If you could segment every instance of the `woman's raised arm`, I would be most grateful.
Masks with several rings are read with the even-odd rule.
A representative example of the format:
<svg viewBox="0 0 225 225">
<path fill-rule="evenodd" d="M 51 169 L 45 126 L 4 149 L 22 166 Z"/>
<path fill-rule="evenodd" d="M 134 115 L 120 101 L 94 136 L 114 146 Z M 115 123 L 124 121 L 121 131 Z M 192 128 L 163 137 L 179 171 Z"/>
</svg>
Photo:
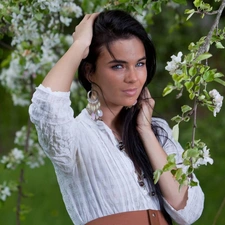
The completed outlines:
<svg viewBox="0 0 225 225">
<path fill-rule="evenodd" d="M 77 70 L 82 59 L 87 57 L 89 51 L 89 47 L 91 43 L 93 32 L 93 23 L 95 19 L 99 13 L 95 13 L 91 14 L 87 14 L 76 28 L 73 34 L 73 38 L 74 42 L 65 54 L 61 58 L 56 64 L 49 72 L 41 84 L 46 87 L 50 87 L 52 91 L 59 91 L 66 92 L 70 90 L 70 87 L 74 77 L 75 73 Z"/>
</svg>

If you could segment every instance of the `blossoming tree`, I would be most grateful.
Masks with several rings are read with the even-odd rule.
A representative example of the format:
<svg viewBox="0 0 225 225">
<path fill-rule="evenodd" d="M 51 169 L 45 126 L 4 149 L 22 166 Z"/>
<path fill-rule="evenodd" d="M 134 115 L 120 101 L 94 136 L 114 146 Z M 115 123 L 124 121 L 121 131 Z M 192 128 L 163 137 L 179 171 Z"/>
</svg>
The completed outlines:
<svg viewBox="0 0 225 225">
<path fill-rule="evenodd" d="M 154 14 L 160 13 L 163 6 L 168 6 L 179 7 L 179 4 L 184 4 L 185 0 L 160 0 L 156 1 L 144 0 L 140 1 L 126 0 L 97 0 L 91 1 L 85 0 L 80 2 L 71 0 L 31 0 L 29 1 L 20 0 L 16 1 L 4 1 L 0 3 L 0 17 L 2 22 L 0 25 L 0 40 L 6 35 L 11 37 L 10 52 L 1 64 L 0 79 L 1 84 L 6 88 L 11 95 L 14 105 L 25 106 L 29 105 L 32 94 L 40 77 L 45 75 L 69 46 L 72 42 L 72 35 L 66 35 L 65 29 L 72 24 L 74 18 L 79 18 L 85 13 L 90 13 L 96 11 L 100 11 L 104 8 L 121 8 L 133 13 L 143 24 L 147 24 L 149 20 L 153 20 Z M 173 129 L 175 138 L 178 139 L 179 133 L 179 124 L 182 122 L 190 122 L 190 118 L 193 117 L 193 129 L 191 139 L 187 145 L 183 154 L 183 160 L 180 164 L 176 165 L 174 155 L 168 156 L 168 163 L 160 170 L 155 171 L 155 182 L 157 182 L 161 174 L 166 171 L 171 171 L 180 184 L 198 185 L 192 179 L 191 173 L 202 165 L 212 164 L 213 160 L 210 156 L 209 150 L 206 143 L 200 140 L 196 140 L 197 109 L 199 105 L 205 106 L 212 112 L 215 117 L 219 112 L 222 105 L 223 98 L 216 89 L 208 90 L 208 83 L 215 82 L 225 86 L 225 82 L 220 78 L 224 75 L 215 68 L 209 66 L 209 61 L 212 56 L 210 52 L 210 48 L 213 44 L 219 49 L 223 49 L 222 41 L 225 39 L 225 28 L 219 28 L 220 18 L 225 6 L 225 0 L 219 1 L 216 9 L 201 0 L 194 0 L 192 9 L 187 5 L 185 12 L 189 21 L 194 14 L 199 14 L 203 17 L 206 15 L 210 16 L 215 15 L 216 17 L 207 35 L 200 38 L 198 42 L 191 42 L 188 48 L 188 53 L 184 55 L 180 51 L 177 56 L 173 55 L 165 68 L 171 76 L 172 81 L 165 88 L 163 92 L 164 96 L 169 94 L 173 91 L 178 91 L 177 97 L 187 94 L 192 102 L 191 106 L 186 104 L 181 107 L 181 114 L 171 118 L 176 124 Z M 45 156 L 38 143 L 36 133 L 28 120 L 27 125 L 22 127 L 16 134 L 14 142 L 15 146 L 8 154 L 3 156 L 0 161 L 7 170 L 20 170 L 20 177 L 19 181 L 0 181 L 0 202 L 4 203 L 12 192 L 17 192 L 18 196 L 16 211 L 17 219 L 17 225 L 20 225 L 20 215 L 22 214 L 21 201 L 23 194 L 24 169 L 36 168 L 44 164 L 44 160 Z M 84 97 L 76 94 L 72 97 L 78 100 L 78 109 L 83 108 L 85 103 Z M 75 79 L 72 88 L 72 93 L 78 93 L 79 87 Z"/>
</svg>

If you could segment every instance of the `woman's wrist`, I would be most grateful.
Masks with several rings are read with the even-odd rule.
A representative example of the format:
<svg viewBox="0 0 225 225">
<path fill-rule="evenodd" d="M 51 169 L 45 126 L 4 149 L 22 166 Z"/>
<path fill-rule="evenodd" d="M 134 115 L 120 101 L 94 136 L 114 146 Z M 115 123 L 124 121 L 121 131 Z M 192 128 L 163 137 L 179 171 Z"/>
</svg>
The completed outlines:
<svg viewBox="0 0 225 225">
<path fill-rule="evenodd" d="M 142 126 L 137 128 L 139 134 L 142 139 L 142 140 L 147 138 L 148 139 L 154 137 L 155 139 L 155 135 L 151 127 L 151 125 L 147 126 Z"/>
</svg>

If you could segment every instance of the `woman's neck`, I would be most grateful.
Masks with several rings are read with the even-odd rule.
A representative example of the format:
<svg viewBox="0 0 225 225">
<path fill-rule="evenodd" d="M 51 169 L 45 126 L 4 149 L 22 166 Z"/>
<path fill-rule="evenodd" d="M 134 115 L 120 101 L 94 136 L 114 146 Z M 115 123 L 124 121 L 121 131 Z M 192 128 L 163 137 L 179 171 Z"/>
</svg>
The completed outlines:
<svg viewBox="0 0 225 225">
<path fill-rule="evenodd" d="M 121 119 L 121 114 L 122 107 L 118 107 L 115 109 L 111 110 L 107 107 L 103 107 L 105 106 L 101 107 L 103 114 L 102 119 L 105 124 L 113 131 L 117 133 L 121 138 L 122 132 L 122 127 L 123 125 Z"/>
</svg>

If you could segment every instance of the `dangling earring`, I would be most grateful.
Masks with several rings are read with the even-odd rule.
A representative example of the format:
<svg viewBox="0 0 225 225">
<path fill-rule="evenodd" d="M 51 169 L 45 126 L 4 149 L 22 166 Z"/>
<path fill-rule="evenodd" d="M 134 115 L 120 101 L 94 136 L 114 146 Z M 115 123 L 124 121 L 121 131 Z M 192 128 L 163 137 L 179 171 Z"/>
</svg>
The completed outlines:
<svg viewBox="0 0 225 225">
<path fill-rule="evenodd" d="M 96 121 L 97 120 L 101 120 L 101 118 L 103 115 L 103 113 L 101 109 L 100 108 L 101 105 L 99 100 L 98 97 L 98 92 L 94 90 L 92 90 L 88 92 L 87 95 L 88 104 L 87 104 L 86 108 L 88 112 L 91 116 L 92 119 Z"/>
</svg>

